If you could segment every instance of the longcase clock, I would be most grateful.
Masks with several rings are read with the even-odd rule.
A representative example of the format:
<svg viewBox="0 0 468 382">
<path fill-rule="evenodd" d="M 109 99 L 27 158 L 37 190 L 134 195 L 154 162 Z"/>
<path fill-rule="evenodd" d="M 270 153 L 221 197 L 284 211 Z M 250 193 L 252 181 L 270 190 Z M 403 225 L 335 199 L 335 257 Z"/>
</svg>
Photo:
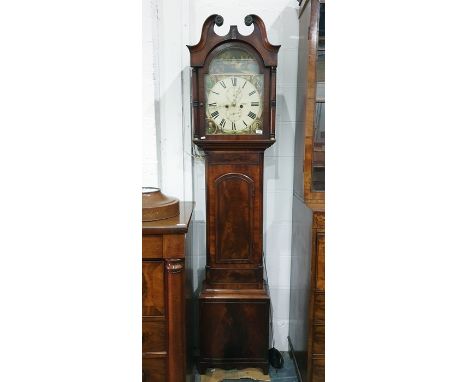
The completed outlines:
<svg viewBox="0 0 468 382">
<path fill-rule="evenodd" d="M 256 15 L 246 15 L 245 24 L 254 26 L 252 34 L 245 36 L 239 33 L 236 26 L 231 26 L 227 35 L 221 36 L 215 33 L 214 27 L 223 25 L 223 17 L 212 14 L 204 23 L 199 44 L 189 46 L 192 70 L 192 108 L 194 143 L 203 149 L 206 155 L 206 254 L 207 258 L 206 277 L 199 296 L 200 348 L 199 368 L 202 375 L 208 367 L 237 368 L 256 367 L 262 368 L 264 373 L 268 373 L 269 319 L 270 298 L 267 285 L 263 278 L 263 168 L 264 150 L 275 142 L 276 71 L 279 46 L 269 43 L 263 21 Z"/>
</svg>

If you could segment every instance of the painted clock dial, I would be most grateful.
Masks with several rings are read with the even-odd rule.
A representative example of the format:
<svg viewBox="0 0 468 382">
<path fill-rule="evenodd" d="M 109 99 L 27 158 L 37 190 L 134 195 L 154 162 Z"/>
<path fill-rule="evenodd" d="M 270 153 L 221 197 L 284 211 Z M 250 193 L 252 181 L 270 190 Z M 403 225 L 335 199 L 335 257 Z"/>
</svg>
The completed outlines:
<svg viewBox="0 0 468 382">
<path fill-rule="evenodd" d="M 207 113 L 218 129 L 225 133 L 229 133 L 233 134 L 243 132 L 247 130 L 252 130 L 252 124 L 254 124 L 257 118 L 261 118 L 262 108 L 262 100 L 259 93 L 254 85 L 248 80 L 238 76 L 232 76 L 216 82 L 208 94 Z"/>
<path fill-rule="evenodd" d="M 223 51 L 212 60 L 208 72 L 205 76 L 205 118 L 206 122 L 205 133 L 210 135 L 263 134 L 263 108 L 264 80 L 256 59 L 248 52 L 238 48 Z"/>
</svg>

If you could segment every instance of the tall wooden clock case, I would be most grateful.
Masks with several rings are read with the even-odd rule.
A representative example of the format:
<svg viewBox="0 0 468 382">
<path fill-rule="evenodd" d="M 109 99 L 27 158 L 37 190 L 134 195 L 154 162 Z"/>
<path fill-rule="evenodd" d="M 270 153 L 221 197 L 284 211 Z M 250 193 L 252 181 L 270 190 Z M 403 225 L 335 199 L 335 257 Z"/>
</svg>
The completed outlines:
<svg viewBox="0 0 468 382">
<path fill-rule="evenodd" d="M 263 278 L 263 168 L 264 150 L 275 142 L 276 71 L 279 46 L 269 43 L 263 21 L 257 15 L 247 15 L 244 22 L 248 26 L 253 25 L 253 32 L 246 36 L 239 33 L 236 26 L 231 26 L 227 35 L 221 36 L 215 33 L 214 27 L 223 25 L 223 17 L 212 14 L 204 23 L 199 43 L 189 47 L 192 70 L 192 109 L 194 136 L 192 141 L 205 151 L 206 159 L 206 276 L 199 297 L 200 347 L 199 369 L 203 374 L 207 367 L 237 368 L 258 367 L 268 373 L 269 317 L 270 299 L 267 285 Z"/>
</svg>

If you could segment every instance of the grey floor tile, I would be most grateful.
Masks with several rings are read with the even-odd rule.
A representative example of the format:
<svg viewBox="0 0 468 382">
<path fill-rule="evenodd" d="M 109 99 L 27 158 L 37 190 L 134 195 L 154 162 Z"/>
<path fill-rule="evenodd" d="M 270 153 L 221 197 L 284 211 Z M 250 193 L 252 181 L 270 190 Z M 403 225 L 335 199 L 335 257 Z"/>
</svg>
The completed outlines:
<svg viewBox="0 0 468 382">
<path fill-rule="evenodd" d="M 284 367 L 277 370 L 270 366 L 269 374 L 272 382 L 298 382 L 295 368 L 294 363 L 290 356 L 288 352 L 282 352 L 284 360 Z M 222 382 L 254 382 L 252 379 L 245 379 L 236 380 L 226 379 Z M 197 374 L 194 381 L 199 382 L 200 380 L 200 376 Z"/>
</svg>

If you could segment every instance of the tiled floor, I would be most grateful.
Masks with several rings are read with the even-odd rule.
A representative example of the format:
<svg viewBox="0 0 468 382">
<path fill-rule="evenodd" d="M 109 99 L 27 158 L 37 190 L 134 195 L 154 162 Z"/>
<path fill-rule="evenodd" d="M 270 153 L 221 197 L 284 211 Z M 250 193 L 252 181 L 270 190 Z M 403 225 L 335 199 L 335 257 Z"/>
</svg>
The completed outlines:
<svg viewBox="0 0 468 382">
<path fill-rule="evenodd" d="M 293 361 L 290 356 L 288 352 L 282 352 L 284 360 L 284 367 L 277 370 L 270 366 L 269 374 L 272 382 L 298 382 L 294 365 Z M 224 382 L 252 382 L 252 379 L 241 379 L 235 380 L 225 379 Z M 200 382 L 200 377 L 201 376 L 197 375 L 195 381 Z"/>
</svg>

